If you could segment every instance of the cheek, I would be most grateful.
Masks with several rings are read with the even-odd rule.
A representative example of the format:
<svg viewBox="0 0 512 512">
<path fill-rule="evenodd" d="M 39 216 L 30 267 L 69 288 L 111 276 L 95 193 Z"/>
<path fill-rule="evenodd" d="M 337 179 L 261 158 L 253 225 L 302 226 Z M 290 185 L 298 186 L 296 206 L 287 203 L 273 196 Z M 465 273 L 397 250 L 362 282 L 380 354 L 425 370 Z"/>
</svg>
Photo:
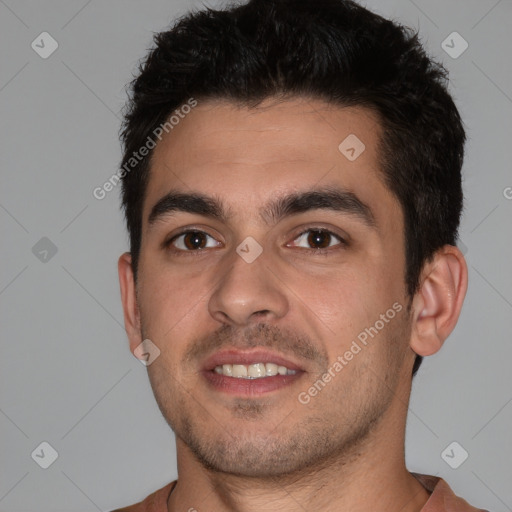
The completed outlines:
<svg viewBox="0 0 512 512">
<path fill-rule="evenodd" d="M 403 285 L 401 280 L 377 265 L 370 266 L 363 263 L 358 267 L 342 268 L 321 277 L 297 277 L 294 282 L 294 288 L 302 291 L 301 298 L 311 311 L 315 314 L 318 332 L 322 332 L 325 337 L 327 349 L 332 361 L 350 349 L 354 341 L 367 342 L 388 338 L 397 326 L 397 313 L 393 305 L 400 309 L 405 308 L 402 295 Z M 385 350 L 385 345 L 372 343 L 376 346 L 375 351 Z"/>
<path fill-rule="evenodd" d="M 359 267 L 352 265 L 343 265 L 336 269 L 314 275 L 301 273 L 297 273 L 292 280 L 293 288 L 297 295 L 324 324 L 328 331 L 335 335 L 340 335 L 351 332 L 363 323 L 371 320 L 375 311 L 383 300 L 380 294 L 386 288 L 380 284 L 376 284 L 376 278 L 372 268 L 363 264 Z"/>
<path fill-rule="evenodd" d="M 171 272 L 167 269 L 161 268 L 153 264 L 151 270 L 144 272 L 139 293 L 139 302 L 142 324 L 146 331 L 147 336 L 163 337 L 167 339 L 174 336 L 175 331 L 182 332 L 182 325 L 188 320 L 190 313 L 200 306 L 201 298 L 205 292 L 205 287 L 195 280 L 190 280 Z"/>
</svg>

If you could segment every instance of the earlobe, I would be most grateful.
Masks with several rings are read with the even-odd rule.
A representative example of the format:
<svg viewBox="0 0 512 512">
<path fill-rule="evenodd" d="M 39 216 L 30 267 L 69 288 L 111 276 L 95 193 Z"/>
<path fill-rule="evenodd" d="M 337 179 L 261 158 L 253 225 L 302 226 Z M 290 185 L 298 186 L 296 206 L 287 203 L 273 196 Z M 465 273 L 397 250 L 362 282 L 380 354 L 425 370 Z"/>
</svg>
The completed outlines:
<svg viewBox="0 0 512 512">
<path fill-rule="evenodd" d="M 127 252 L 121 255 L 118 261 L 118 271 L 123 309 L 124 317 L 124 322 L 130 345 L 130 350 L 133 352 L 138 345 L 142 342 L 142 338 L 140 322 L 140 315 L 139 308 L 137 303 L 133 269 L 132 266 L 131 254 Z"/>
<path fill-rule="evenodd" d="M 468 275 L 467 267 L 464 257 L 457 247 L 446 245 L 435 254 L 432 260 L 426 264 L 423 270 L 419 289 L 415 295 L 412 305 L 413 309 L 412 328 L 410 347 L 415 353 L 421 356 L 432 355 L 438 351 L 454 328 L 458 320 L 466 292 Z"/>
</svg>

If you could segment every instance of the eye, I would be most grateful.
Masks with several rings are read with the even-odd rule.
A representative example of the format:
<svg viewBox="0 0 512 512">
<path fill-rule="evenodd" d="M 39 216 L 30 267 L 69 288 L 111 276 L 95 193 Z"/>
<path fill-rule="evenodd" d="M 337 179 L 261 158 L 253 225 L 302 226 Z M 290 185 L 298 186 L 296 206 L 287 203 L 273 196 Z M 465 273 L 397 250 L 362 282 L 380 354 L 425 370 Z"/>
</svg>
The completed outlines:
<svg viewBox="0 0 512 512">
<path fill-rule="evenodd" d="M 175 236 L 169 241 L 167 245 L 171 245 L 176 249 L 182 251 L 199 251 L 203 249 L 215 247 L 219 246 L 220 242 L 218 242 L 212 237 L 203 231 L 193 230 L 185 231 Z"/>
<path fill-rule="evenodd" d="M 346 242 L 341 237 L 326 229 L 312 228 L 314 229 L 309 229 L 301 233 L 293 242 L 293 246 L 298 247 L 302 247 L 317 252 L 321 252 L 331 247 L 338 245 L 346 245 Z"/>
</svg>

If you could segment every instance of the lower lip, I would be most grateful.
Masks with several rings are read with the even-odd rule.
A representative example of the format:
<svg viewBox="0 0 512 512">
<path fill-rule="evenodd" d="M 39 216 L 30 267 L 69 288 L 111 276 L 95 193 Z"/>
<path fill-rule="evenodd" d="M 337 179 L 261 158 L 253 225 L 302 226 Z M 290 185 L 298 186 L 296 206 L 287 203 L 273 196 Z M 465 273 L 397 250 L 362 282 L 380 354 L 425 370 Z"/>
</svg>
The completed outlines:
<svg viewBox="0 0 512 512">
<path fill-rule="evenodd" d="M 292 375 L 279 375 L 260 378 L 250 379 L 230 377 L 219 374 L 214 371 L 204 371 L 203 374 L 211 386 L 217 390 L 230 394 L 249 396 L 255 396 L 281 389 L 289 386 L 300 378 L 304 372 L 300 371 Z"/>
</svg>

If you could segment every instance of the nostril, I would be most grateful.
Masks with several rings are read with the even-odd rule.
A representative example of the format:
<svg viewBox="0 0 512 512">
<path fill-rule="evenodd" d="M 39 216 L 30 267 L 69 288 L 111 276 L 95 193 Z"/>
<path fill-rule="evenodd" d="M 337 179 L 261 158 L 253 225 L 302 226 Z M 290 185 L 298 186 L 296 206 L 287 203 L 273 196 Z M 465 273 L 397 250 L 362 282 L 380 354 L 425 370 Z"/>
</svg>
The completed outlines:
<svg viewBox="0 0 512 512">
<path fill-rule="evenodd" d="M 256 312 L 255 312 L 251 315 L 254 316 L 258 317 L 261 316 L 265 316 L 270 313 L 270 310 L 261 310 Z"/>
</svg>

